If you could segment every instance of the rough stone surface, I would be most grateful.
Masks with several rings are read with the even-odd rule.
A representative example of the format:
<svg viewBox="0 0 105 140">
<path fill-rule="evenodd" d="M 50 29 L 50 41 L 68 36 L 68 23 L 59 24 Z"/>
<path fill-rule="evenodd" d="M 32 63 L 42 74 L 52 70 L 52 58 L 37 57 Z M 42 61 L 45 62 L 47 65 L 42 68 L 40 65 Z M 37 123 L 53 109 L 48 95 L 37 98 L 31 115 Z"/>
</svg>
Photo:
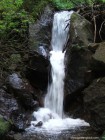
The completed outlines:
<svg viewBox="0 0 105 140">
<path fill-rule="evenodd" d="M 48 83 L 48 78 L 49 64 L 50 66 L 49 60 L 38 53 L 36 52 L 34 52 L 30 54 L 29 63 L 27 68 L 27 72 L 26 73 L 27 77 L 33 86 L 42 90 L 46 90 Z"/>
<path fill-rule="evenodd" d="M 45 58 L 49 58 L 49 52 L 45 45 L 44 44 L 40 44 L 40 45 L 37 50 L 39 54 L 45 57 Z"/>
<path fill-rule="evenodd" d="M 0 116 L 6 120 L 10 122 L 12 129 L 14 129 L 16 131 L 23 131 L 28 124 L 29 123 L 30 115 L 31 113 L 28 114 L 28 112 L 26 113 L 24 113 L 24 109 L 22 109 L 19 105 L 17 101 L 13 96 L 13 95 L 7 93 L 5 90 L 1 89 L 0 90 Z"/>
<path fill-rule="evenodd" d="M 105 130 L 105 77 L 101 78 L 94 80 L 92 84 L 87 88 L 83 91 L 84 97 L 84 102 L 85 110 L 88 116 L 89 116 L 89 120 L 87 121 L 89 121 L 91 126 L 95 128 L 96 130 L 101 131 Z"/>
<path fill-rule="evenodd" d="M 65 86 L 65 92 L 66 96 L 68 94 L 74 93 L 81 90 L 86 84 L 90 82 L 91 78 L 91 73 L 90 68 L 89 68 L 92 55 L 92 53 L 87 49 L 83 50 L 81 49 L 77 51 L 73 50 L 73 47 L 72 50 L 71 54 L 70 59 L 68 59 L 66 71 Z"/>
<path fill-rule="evenodd" d="M 79 44 L 79 47 L 85 47 L 89 44 L 88 43 L 92 42 L 91 43 L 93 42 L 93 33 L 92 24 L 83 17 L 78 14 L 74 12 L 71 16 L 70 25 L 70 39 L 73 45 L 74 43 L 75 47 L 76 45 L 78 46 Z"/>
<path fill-rule="evenodd" d="M 35 24 L 31 24 L 29 25 L 29 29 L 30 39 L 29 37 L 30 41 L 30 46 L 34 49 L 35 49 L 39 46 L 40 42 L 41 44 L 45 44 L 49 46 L 48 47 L 50 46 L 51 37 L 52 25 L 53 19 L 53 15 L 54 9 L 49 6 L 46 6 L 44 11 L 40 18 L 39 19 Z"/>
<path fill-rule="evenodd" d="M 104 73 L 105 74 L 104 70 L 105 72 L 105 42 L 102 42 L 98 44 L 98 48 L 96 49 L 95 53 L 92 58 L 93 58 L 92 61 L 91 67 L 93 71 L 98 72 Z"/>
<path fill-rule="evenodd" d="M 92 42 L 93 40 L 92 26 L 91 23 L 81 16 L 74 12 L 71 17 L 70 28 L 70 41 L 67 46 L 65 62 L 66 66 L 65 73 L 66 71 L 65 86 L 65 94 L 70 94 L 80 90 L 88 83 L 91 81 L 91 73 L 90 68 L 89 68 L 92 55 L 92 53 L 88 48 L 88 43 Z"/>
<path fill-rule="evenodd" d="M 64 104 L 67 109 L 71 115 L 75 116 L 76 113 L 76 116 L 81 116 L 81 115 L 83 112 L 83 108 L 80 108 L 83 106 L 82 101 L 81 90 L 83 90 L 85 86 L 87 86 L 91 81 L 93 77 L 92 76 L 92 72 L 90 68 L 90 64 L 92 56 L 94 52 L 93 52 L 88 48 L 88 44 L 92 43 L 93 39 L 92 26 L 90 22 L 88 21 L 83 17 L 74 12 L 71 16 L 70 25 L 70 37 L 67 45 L 65 59 L 65 74 L 66 72 L 65 79 L 65 95 Z"/>
<path fill-rule="evenodd" d="M 25 109 L 30 109 L 30 110 L 34 109 L 38 106 L 38 102 L 37 101 L 33 99 L 34 90 L 27 80 L 26 79 L 22 79 L 21 76 L 17 75 L 19 74 L 14 73 L 10 75 L 9 75 L 7 79 L 7 87 L 9 92 L 15 94 L 13 95 L 17 98 L 21 105 L 23 105 Z"/>
</svg>

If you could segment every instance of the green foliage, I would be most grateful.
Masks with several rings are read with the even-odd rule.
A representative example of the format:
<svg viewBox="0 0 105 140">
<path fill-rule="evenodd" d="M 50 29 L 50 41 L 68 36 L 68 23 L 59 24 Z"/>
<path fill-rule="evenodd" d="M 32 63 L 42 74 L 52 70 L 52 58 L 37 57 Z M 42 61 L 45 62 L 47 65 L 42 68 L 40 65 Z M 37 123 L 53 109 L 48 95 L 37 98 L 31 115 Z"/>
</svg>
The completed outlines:
<svg viewBox="0 0 105 140">
<path fill-rule="evenodd" d="M 43 10 L 45 7 L 49 2 L 49 0 L 30 0 L 32 1 L 28 0 L 24 0 L 23 5 L 24 9 L 29 12 L 32 16 L 33 18 L 34 16 L 34 20 L 37 20 L 39 16 L 43 11 Z"/>
<path fill-rule="evenodd" d="M 0 120 L 0 135 L 4 135 L 7 131 L 8 132 L 10 126 L 9 122 L 4 121 L 1 117 Z"/>
<path fill-rule="evenodd" d="M 72 0 L 50 0 L 51 3 L 57 8 L 61 10 L 67 10 L 77 6 L 79 6 L 83 4 L 84 5 L 85 4 L 86 5 L 90 5 L 90 6 L 97 2 L 105 2 L 105 0 L 74 0 L 76 1 Z"/>
<path fill-rule="evenodd" d="M 50 0 L 51 3 L 53 3 L 53 5 L 57 8 L 61 10 L 65 9 L 69 9 L 73 7 L 73 3 L 71 2 L 69 1 L 71 0 Z"/>
<path fill-rule="evenodd" d="M 35 20 L 36 20 L 43 11 L 45 7 L 48 3 L 48 1 L 44 0 L 40 0 L 42 1 L 38 1 L 37 4 L 36 3 L 33 9 L 32 14 Z"/>
<path fill-rule="evenodd" d="M 20 35 L 20 37 L 23 36 L 23 35 L 26 30 L 27 26 L 27 22 L 29 21 L 29 17 L 27 13 L 24 9 L 21 8 L 23 3 L 23 0 L 1 0 L 0 3 L 0 35 L 1 39 L 6 39 L 4 38 L 8 39 L 6 38 L 10 37 L 15 35 L 13 34 L 17 34 L 19 38 Z"/>
<path fill-rule="evenodd" d="M 59 10 L 67 10 L 72 8 L 76 6 L 78 6 L 82 4 L 89 5 L 91 6 L 92 5 L 96 2 L 105 2 L 105 0 L 70 0 L 0 0 L 0 39 L 2 40 L 11 39 L 15 40 L 19 38 L 23 38 L 25 41 L 25 36 L 27 33 L 28 28 L 28 24 L 30 21 L 37 20 L 39 16 L 40 16 L 43 11 L 45 6 L 49 3 L 53 6 Z"/>
</svg>

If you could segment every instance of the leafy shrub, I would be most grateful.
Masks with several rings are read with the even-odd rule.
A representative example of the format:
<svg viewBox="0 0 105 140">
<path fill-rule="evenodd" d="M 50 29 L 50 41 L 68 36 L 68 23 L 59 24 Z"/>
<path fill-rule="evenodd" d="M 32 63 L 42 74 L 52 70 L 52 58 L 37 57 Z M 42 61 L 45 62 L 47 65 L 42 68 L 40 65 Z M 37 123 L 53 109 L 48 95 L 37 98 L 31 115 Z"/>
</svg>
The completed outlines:
<svg viewBox="0 0 105 140">
<path fill-rule="evenodd" d="M 20 38 L 24 36 L 24 32 L 26 32 L 27 26 L 28 20 L 29 22 L 29 17 L 27 13 L 24 9 L 22 9 L 23 0 L 1 0 L 0 3 L 0 36 L 2 40 L 6 40 L 6 39 L 14 37 L 13 38 L 13 39 Z"/>
<path fill-rule="evenodd" d="M 56 8 L 57 6 L 58 9 L 65 10 L 70 9 L 76 6 L 79 6 L 83 4 L 84 5 L 90 5 L 91 6 L 93 4 L 97 2 L 105 2 L 105 0 L 74 0 L 76 1 L 72 0 L 50 0 L 50 2 L 52 2 Z"/>
</svg>

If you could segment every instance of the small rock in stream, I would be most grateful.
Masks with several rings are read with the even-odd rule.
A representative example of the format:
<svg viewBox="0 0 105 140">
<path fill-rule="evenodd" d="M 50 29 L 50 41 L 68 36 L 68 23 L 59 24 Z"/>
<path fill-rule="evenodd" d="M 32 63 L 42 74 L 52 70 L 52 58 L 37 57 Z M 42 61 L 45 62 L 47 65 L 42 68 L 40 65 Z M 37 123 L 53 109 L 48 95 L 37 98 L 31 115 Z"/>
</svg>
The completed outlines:
<svg viewBox="0 0 105 140">
<path fill-rule="evenodd" d="M 40 127 L 44 124 L 42 123 L 44 122 L 40 121 L 34 126 L 36 127 Z"/>
</svg>

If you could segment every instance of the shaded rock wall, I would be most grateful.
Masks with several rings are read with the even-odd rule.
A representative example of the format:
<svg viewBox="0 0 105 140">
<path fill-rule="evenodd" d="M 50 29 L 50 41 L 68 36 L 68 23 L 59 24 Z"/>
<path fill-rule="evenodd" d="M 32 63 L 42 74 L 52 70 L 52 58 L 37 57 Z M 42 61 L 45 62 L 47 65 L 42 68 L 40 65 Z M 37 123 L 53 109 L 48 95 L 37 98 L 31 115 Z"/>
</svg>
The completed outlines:
<svg viewBox="0 0 105 140">
<path fill-rule="evenodd" d="M 100 131 L 104 131 L 105 129 L 105 77 L 104 77 L 102 78 L 101 78 L 94 80 L 90 86 L 83 91 L 84 97 L 84 104 L 86 112 L 87 115 L 89 116 L 88 121 L 89 121 L 91 126 L 95 128 L 96 130 Z"/>
<path fill-rule="evenodd" d="M 77 117 L 83 113 L 83 97 L 81 93 L 81 89 L 82 90 L 91 82 L 92 78 L 92 73 L 90 69 L 90 64 L 93 52 L 92 51 L 88 49 L 88 44 L 92 42 L 93 42 L 93 37 L 92 26 L 90 22 L 85 19 L 85 18 L 74 12 L 71 17 L 70 24 L 70 34 L 69 32 L 70 37 L 68 42 L 66 51 L 65 62 L 66 67 L 65 70 L 66 75 L 65 80 L 65 92 L 64 107 L 67 112 L 69 110 L 70 115 L 77 116 Z"/>
<path fill-rule="evenodd" d="M 66 54 L 66 71 L 65 86 L 65 94 L 72 94 L 70 93 L 77 91 L 75 90 L 79 90 L 79 88 L 83 88 L 84 87 L 86 82 L 90 82 L 85 80 L 87 80 L 87 78 L 86 77 L 89 69 L 90 61 L 92 56 L 92 52 L 88 49 L 88 44 L 93 41 L 93 38 L 92 27 L 91 23 L 76 13 L 73 13 L 71 17 L 70 24 L 70 36 L 69 43 L 67 47 Z M 71 89 L 69 88 L 70 86 L 71 88 Z"/>
<path fill-rule="evenodd" d="M 26 72 L 26 77 L 28 78 L 30 82 L 33 86 L 34 87 L 38 88 L 42 90 L 46 90 L 47 89 L 48 81 L 48 76 L 50 63 L 49 60 L 38 53 L 36 52 L 32 52 L 34 53 L 31 53 L 29 57 L 29 61 Z"/>
<path fill-rule="evenodd" d="M 30 24 L 29 27 L 29 36 L 30 44 L 31 48 L 36 49 L 37 49 L 38 45 L 39 47 L 41 43 L 42 44 L 48 45 L 47 46 L 49 49 L 51 38 L 52 27 L 53 17 L 54 9 L 52 7 L 48 6 L 46 6 L 44 11 L 40 18 L 39 19 L 35 24 Z"/>
</svg>

